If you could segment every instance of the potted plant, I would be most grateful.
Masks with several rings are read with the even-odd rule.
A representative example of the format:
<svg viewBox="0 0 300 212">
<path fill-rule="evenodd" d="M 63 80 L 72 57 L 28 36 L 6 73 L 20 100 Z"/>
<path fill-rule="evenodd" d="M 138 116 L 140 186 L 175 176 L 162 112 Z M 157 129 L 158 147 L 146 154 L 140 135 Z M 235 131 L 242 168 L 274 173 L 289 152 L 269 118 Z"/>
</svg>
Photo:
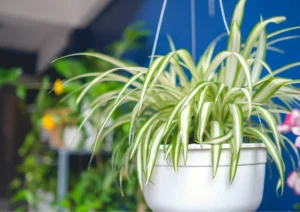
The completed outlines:
<svg viewBox="0 0 300 212">
<path fill-rule="evenodd" d="M 97 136 L 96 150 L 106 134 L 114 127 L 105 127 L 116 109 L 133 102 L 136 106 L 127 113 L 115 120 L 115 127 L 130 122 L 126 159 L 124 169 L 128 170 L 130 158 L 136 165 L 139 182 L 149 207 L 155 211 L 185 211 L 196 210 L 229 211 L 252 211 L 258 208 L 262 199 L 267 158 L 267 153 L 277 167 L 280 176 L 276 190 L 283 194 L 285 168 L 281 153 L 289 145 L 293 145 L 278 132 L 276 117 L 282 113 L 288 113 L 290 104 L 300 101 L 299 90 L 292 86 L 300 81 L 275 76 L 299 64 L 290 64 L 273 71 L 265 61 L 267 50 L 278 50 L 268 44 L 269 40 L 282 33 L 299 28 L 295 27 L 280 30 L 270 34 L 266 34 L 266 26 L 271 23 L 280 24 L 286 17 L 276 17 L 258 22 L 248 36 L 245 43 L 242 43 L 240 30 L 244 13 L 245 0 L 239 0 L 232 18 L 227 50 L 220 52 L 213 57 L 216 41 L 212 42 L 197 63 L 194 62 L 189 52 L 183 49 L 175 50 L 174 44 L 170 41 L 172 51 L 164 56 L 158 56 L 148 68 L 129 65 L 114 58 L 102 54 L 84 53 L 71 55 L 89 55 L 111 63 L 117 67 L 96 75 L 83 89 L 77 99 L 78 103 L 94 85 L 108 81 L 116 81 L 126 83 L 122 89 L 99 95 L 97 106 L 91 108 L 107 111 Z M 119 70 L 126 70 L 128 74 L 121 74 Z M 281 100 L 283 105 L 279 104 L 275 99 Z M 273 44 L 283 39 L 271 41 Z M 91 77 L 83 74 L 82 78 Z"/>
</svg>

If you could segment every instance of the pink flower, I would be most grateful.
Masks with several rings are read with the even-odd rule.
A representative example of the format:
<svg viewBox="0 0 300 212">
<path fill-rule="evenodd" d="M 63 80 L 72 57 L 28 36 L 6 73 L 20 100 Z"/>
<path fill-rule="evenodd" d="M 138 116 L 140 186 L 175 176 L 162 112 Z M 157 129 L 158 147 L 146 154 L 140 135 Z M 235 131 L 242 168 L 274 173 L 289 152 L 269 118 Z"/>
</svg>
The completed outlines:
<svg viewBox="0 0 300 212">
<path fill-rule="evenodd" d="M 300 137 L 299 135 L 296 139 L 295 144 L 296 147 L 299 148 L 300 148 Z"/>
<path fill-rule="evenodd" d="M 291 113 L 286 116 L 284 123 L 278 126 L 278 128 L 279 132 L 283 133 L 287 133 L 291 131 L 295 134 L 295 135 L 300 136 L 300 110 L 296 109 L 293 109 Z"/>
<path fill-rule="evenodd" d="M 288 186 L 293 189 L 296 195 L 300 195 L 300 173 L 295 171 L 293 172 L 291 172 L 288 178 L 286 183 L 287 183 Z"/>
<path fill-rule="evenodd" d="M 278 126 L 278 131 L 281 133 L 287 133 L 291 131 L 291 132 L 297 136 L 297 138 L 295 142 L 295 146 L 298 148 L 300 148 L 300 110 L 298 109 L 293 109 L 291 113 L 286 116 L 284 123 Z"/>
</svg>

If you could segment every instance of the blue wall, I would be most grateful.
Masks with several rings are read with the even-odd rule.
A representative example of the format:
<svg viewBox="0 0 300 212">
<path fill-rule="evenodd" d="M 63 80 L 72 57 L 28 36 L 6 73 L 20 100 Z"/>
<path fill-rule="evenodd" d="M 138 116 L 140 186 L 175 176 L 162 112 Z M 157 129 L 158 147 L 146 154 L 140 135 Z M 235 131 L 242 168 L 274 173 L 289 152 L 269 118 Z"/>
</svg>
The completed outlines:
<svg viewBox="0 0 300 212">
<path fill-rule="evenodd" d="M 169 51 L 169 47 L 167 39 L 165 35 L 170 34 L 174 41 L 177 48 L 185 48 L 191 51 L 190 5 L 188 0 L 169 0 L 166 11 L 156 54 L 164 54 Z M 260 14 L 266 19 L 277 15 L 283 15 L 289 19 L 279 26 L 273 25 L 268 27 L 266 31 L 271 32 L 282 27 L 286 27 L 300 25 L 300 0 L 247 0 L 246 9 L 244 20 L 242 27 L 242 32 L 245 36 L 259 20 Z M 197 57 L 199 57 L 210 42 L 217 36 L 225 32 L 225 30 L 220 13 L 218 1 L 216 3 L 216 15 L 212 18 L 208 16 L 208 0 L 196 0 L 196 5 L 197 39 Z M 290 188 L 286 187 L 283 197 L 277 197 L 275 191 L 276 184 L 278 177 L 277 172 L 275 167 L 273 167 L 273 178 L 269 180 L 269 173 L 267 169 L 264 197 L 261 205 L 260 210 L 292 210 L 292 206 L 295 202 L 300 201 L 300 198 L 295 196 Z M 148 53 L 150 54 L 156 28 L 163 0 L 144 0 L 136 11 L 135 18 L 131 21 L 141 20 L 145 22 L 147 27 L 152 31 L 152 35 L 148 41 Z M 300 61 L 299 48 L 300 50 L 300 40 L 293 40 L 280 43 L 276 47 L 283 48 L 286 52 L 285 56 L 276 53 L 268 52 L 267 60 L 273 69 L 278 68 L 283 65 L 292 62 Z M 224 0 L 224 6 L 228 21 L 230 21 L 232 12 L 236 4 L 237 0 Z M 300 78 L 300 72 L 299 68 L 295 68 L 284 76 L 289 77 Z M 219 45 L 217 50 L 223 50 L 226 46 L 226 38 Z M 292 167 L 286 156 L 285 156 L 287 172 L 291 171 Z M 300 34 L 300 30 L 285 34 Z M 146 60 L 143 65 L 149 65 Z"/>
</svg>

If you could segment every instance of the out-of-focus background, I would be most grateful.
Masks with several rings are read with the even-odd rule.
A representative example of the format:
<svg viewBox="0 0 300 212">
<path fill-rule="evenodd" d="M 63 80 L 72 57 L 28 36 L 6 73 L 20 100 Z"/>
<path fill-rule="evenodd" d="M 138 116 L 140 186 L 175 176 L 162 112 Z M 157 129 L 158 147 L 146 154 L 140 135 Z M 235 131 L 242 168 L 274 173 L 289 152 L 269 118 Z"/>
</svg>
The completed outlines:
<svg viewBox="0 0 300 212">
<path fill-rule="evenodd" d="M 140 65 L 148 66 L 156 29 L 163 0 L 22 0 L 0 0 L 0 174 L 0 210 L 55 210 L 59 208 L 66 208 L 70 210 L 85 211 L 93 209 L 111 211 L 116 210 L 135 211 L 147 210 L 134 178 L 123 186 L 127 195 L 122 197 L 115 183 L 113 168 L 110 167 L 110 150 L 117 147 L 107 138 L 107 151 L 102 153 L 92 161 L 89 171 L 88 168 L 91 147 L 78 140 L 79 149 L 70 148 L 63 138 L 76 134 L 76 125 L 80 114 L 84 113 L 84 106 L 79 109 L 73 108 L 74 103 L 72 99 L 64 103 L 60 102 L 59 86 L 61 81 L 83 73 L 105 70 L 109 65 L 87 57 L 74 57 L 51 64 L 52 59 L 68 54 L 88 51 L 103 52 Z M 190 1 L 178 0 L 169 0 L 166 10 L 158 43 L 156 54 L 165 54 L 170 50 L 166 34 L 171 36 L 177 48 L 185 48 L 191 51 L 191 32 Z M 300 18 L 299 14 L 300 0 L 247 0 L 242 33 L 247 34 L 260 19 L 260 14 L 264 19 L 282 14 L 287 17 L 287 22 L 281 23 L 282 27 L 300 26 Z M 225 32 L 218 0 L 196 0 L 196 49 L 198 58 L 214 38 Z M 275 165 L 267 169 L 263 201 L 259 209 L 261 211 L 283 211 L 292 210 L 295 203 L 300 202 L 299 198 L 288 187 L 280 198 L 276 194 L 275 187 L 278 178 Z M 279 43 L 276 47 L 282 48 L 285 52 L 284 56 L 275 52 L 269 52 L 267 60 L 273 69 L 300 60 L 300 43 L 297 39 Z M 223 0 L 227 20 L 229 20 L 237 0 Z M 96 89 L 88 95 L 94 96 L 117 84 L 106 84 Z M 294 68 L 291 72 L 285 73 L 286 77 L 300 78 L 300 71 Z M 87 127 L 81 137 L 93 139 L 93 129 Z M 111 139 L 122 139 L 122 133 L 127 133 L 127 128 L 113 134 Z M 217 51 L 226 48 L 226 37 L 218 44 Z M 293 168 L 285 154 L 287 175 Z M 276 30 L 279 26 L 274 25 L 267 27 L 269 32 Z M 69 93 L 79 88 L 81 84 L 74 84 Z M 56 92 L 49 93 L 53 86 L 57 88 Z M 46 130 L 51 129 L 52 134 Z"/>
</svg>

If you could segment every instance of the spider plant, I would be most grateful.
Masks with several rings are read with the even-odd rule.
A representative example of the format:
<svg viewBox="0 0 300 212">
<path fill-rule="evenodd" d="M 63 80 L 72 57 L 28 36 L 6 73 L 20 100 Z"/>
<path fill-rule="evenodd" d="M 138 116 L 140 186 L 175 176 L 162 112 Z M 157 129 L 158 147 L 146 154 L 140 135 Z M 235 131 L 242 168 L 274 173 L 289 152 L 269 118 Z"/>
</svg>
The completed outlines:
<svg viewBox="0 0 300 212">
<path fill-rule="evenodd" d="M 93 111 L 102 110 L 105 117 L 100 128 L 95 146 L 95 151 L 105 136 L 114 128 L 130 122 L 130 130 L 124 164 L 128 165 L 130 159 L 135 158 L 139 181 L 141 188 L 150 181 L 159 149 L 163 148 L 166 158 L 171 157 L 174 168 L 177 172 L 180 156 L 182 155 L 185 163 L 188 159 L 189 144 L 211 145 L 212 165 L 213 177 L 217 173 L 220 156 L 222 152 L 222 144 L 229 143 L 232 153 L 230 169 L 230 180 L 234 180 L 243 143 L 263 143 L 266 147 L 269 155 L 276 165 L 280 176 L 277 186 L 283 193 L 285 167 L 282 157 L 282 149 L 287 150 L 287 145 L 291 146 L 298 158 L 298 154 L 292 143 L 277 132 L 277 124 L 281 113 L 287 113 L 292 104 L 299 101 L 299 92 L 294 85 L 300 82 L 299 80 L 278 77 L 277 75 L 293 67 L 300 65 L 300 63 L 290 64 L 273 71 L 265 60 L 267 50 L 282 51 L 271 45 L 290 38 L 286 37 L 274 39 L 274 37 L 286 32 L 300 28 L 296 27 L 282 29 L 267 35 L 266 28 L 270 23 L 279 24 L 287 19 L 281 16 L 259 21 L 254 27 L 243 44 L 240 29 L 242 22 L 246 0 L 240 0 L 235 9 L 232 19 L 227 49 L 213 56 L 217 40 L 213 41 L 205 51 L 198 62 L 194 62 L 189 52 L 184 49 L 176 50 L 173 41 L 169 39 L 172 51 L 165 55 L 156 57 L 149 67 L 131 66 L 116 59 L 102 54 L 83 53 L 71 55 L 89 55 L 109 62 L 117 67 L 102 73 L 95 73 L 87 74 L 65 81 L 67 83 L 80 78 L 93 77 L 89 83 L 82 90 L 77 100 L 78 104 L 92 86 L 109 81 L 117 81 L 125 84 L 123 88 L 105 93 L 97 98 L 91 106 Z M 136 105 L 133 110 L 119 117 L 111 127 L 105 127 L 116 109 L 132 102 Z M 118 74 L 122 70 L 128 72 L 126 76 Z M 264 68 L 268 74 L 263 74 Z M 282 104 L 278 103 L 277 99 L 281 100 Z"/>
</svg>

